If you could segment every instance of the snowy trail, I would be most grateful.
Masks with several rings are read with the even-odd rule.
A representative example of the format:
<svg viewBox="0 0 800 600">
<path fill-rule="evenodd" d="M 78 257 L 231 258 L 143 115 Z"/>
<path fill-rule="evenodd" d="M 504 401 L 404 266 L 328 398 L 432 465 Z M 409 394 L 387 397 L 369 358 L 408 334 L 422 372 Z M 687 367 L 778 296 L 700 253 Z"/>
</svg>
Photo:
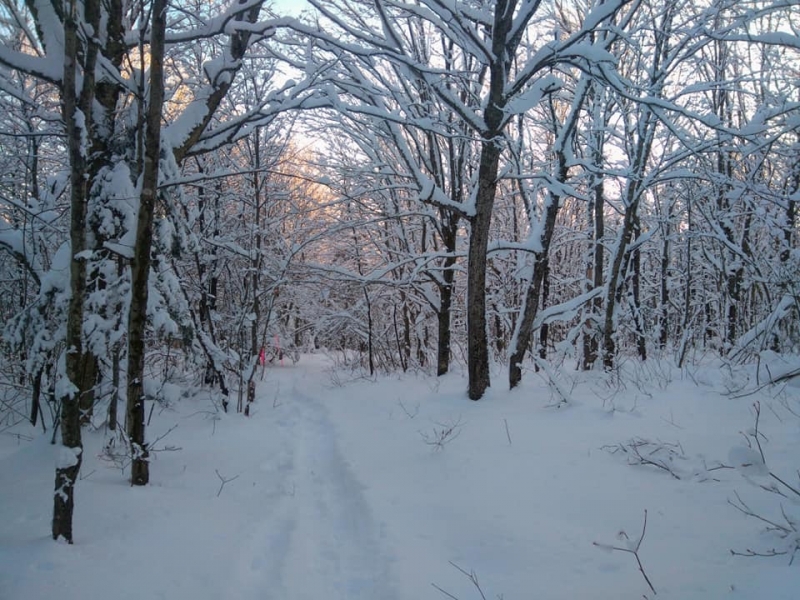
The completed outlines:
<svg viewBox="0 0 800 600">
<path fill-rule="evenodd" d="M 265 501 L 270 504 L 263 519 L 253 525 L 242 548 L 237 588 L 238 597 L 303 600 L 370 599 L 394 600 L 398 596 L 391 582 L 390 560 L 381 544 L 381 528 L 374 520 L 362 492 L 364 486 L 354 476 L 339 448 L 327 410 L 322 402 L 299 390 L 294 380 L 285 403 L 277 409 L 284 411 L 283 423 L 292 435 L 291 446 L 281 460 L 281 468 L 286 477 L 283 485 L 285 494 Z"/>
<path fill-rule="evenodd" d="M 719 369 L 707 369 L 647 395 L 620 391 L 612 411 L 588 384 L 577 385 L 570 407 L 551 409 L 545 383 L 510 393 L 494 388 L 485 402 L 468 402 L 459 372 L 434 381 L 421 375 L 347 380 L 348 372 L 331 372 L 326 358 L 306 355 L 301 365 L 274 366 L 261 382 L 251 416 L 214 411 L 207 398 L 175 396 L 171 405 L 153 413 L 152 439 L 169 432 L 176 451 L 154 452 L 150 486 L 131 489 L 124 474 L 104 460 L 105 432 L 87 430 L 83 472 L 76 505 L 76 545 L 55 544 L 48 538 L 54 450 L 48 436 L 23 428 L 33 441 L 0 436 L 0 513 L 9 517 L 0 521 L 0 600 L 79 599 L 111 596 L 117 600 L 432 600 L 443 596 L 433 585 L 462 600 L 481 597 L 471 580 L 451 564 L 475 573 L 487 598 L 559 600 L 565 598 L 639 598 L 650 591 L 631 555 L 600 550 L 593 542 L 618 544 L 618 532 L 638 537 L 645 508 L 649 517 L 641 558 L 661 600 L 797 600 L 800 572 L 781 558 L 747 559 L 731 555 L 730 550 L 773 548 L 784 542 L 729 506 L 736 494 L 769 518 L 798 507 L 764 491 L 760 481 L 734 469 L 714 470 L 712 480 L 678 479 L 602 449 L 634 439 L 662 440 L 681 449 L 675 463 L 682 473 L 743 452 L 742 429 L 753 423 L 753 397 L 734 399 L 723 393 L 729 383 Z M 756 396 L 765 408 L 760 424 L 769 439 L 763 446 L 774 471 L 789 478 L 796 468 L 800 439 L 797 434 L 798 388 L 788 388 L 780 397 Z M 432 448 L 422 435 L 460 422 L 460 435 L 442 448 Z"/>
</svg>

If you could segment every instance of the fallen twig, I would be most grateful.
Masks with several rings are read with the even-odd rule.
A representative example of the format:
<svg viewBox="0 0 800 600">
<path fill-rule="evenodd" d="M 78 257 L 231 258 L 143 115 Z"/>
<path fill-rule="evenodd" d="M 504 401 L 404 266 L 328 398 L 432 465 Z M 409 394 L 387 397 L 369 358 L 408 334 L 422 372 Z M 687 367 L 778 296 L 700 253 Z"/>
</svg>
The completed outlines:
<svg viewBox="0 0 800 600">
<path fill-rule="evenodd" d="M 233 481 L 239 477 L 239 475 L 227 479 L 222 476 L 216 468 L 215 472 L 219 479 L 220 479 L 221 483 L 220 487 L 216 496 L 219 497 L 225 485 L 230 482 Z"/>
</svg>

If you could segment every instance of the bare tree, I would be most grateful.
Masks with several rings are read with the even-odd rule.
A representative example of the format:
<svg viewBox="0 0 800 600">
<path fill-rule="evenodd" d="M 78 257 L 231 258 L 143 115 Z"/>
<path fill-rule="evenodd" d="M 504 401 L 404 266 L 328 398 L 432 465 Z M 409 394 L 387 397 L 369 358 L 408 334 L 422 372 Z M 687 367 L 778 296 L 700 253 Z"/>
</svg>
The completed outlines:
<svg viewBox="0 0 800 600">
<path fill-rule="evenodd" d="M 462 121 L 479 147 L 475 178 L 463 204 L 456 203 L 438 186 L 436 180 L 416 171 L 419 200 L 459 214 L 470 222 L 467 277 L 467 357 L 469 377 L 468 396 L 475 400 L 481 398 L 490 383 L 486 301 L 487 254 L 493 210 L 501 176 L 500 167 L 506 144 L 504 131 L 514 116 L 523 112 L 559 84 L 549 75 L 550 69 L 561 62 L 583 61 L 583 54 L 570 54 L 570 49 L 584 41 L 592 31 L 622 9 L 624 2 L 605 3 L 589 14 L 579 29 L 562 40 L 545 44 L 529 44 L 526 36 L 533 18 L 543 6 L 540 1 L 501 0 L 490 6 L 468 3 L 454 11 L 438 2 L 422 1 L 425 9 L 414 13 L 443 38 L 454 42 L 447 49 L 470 57 L 469 69 L 460 76 L 475 82 L 475 94 L 465 98 L 452 93 L 461 86 L 441 85 L 453 75 L 438 65 L 432 67 L 420 61 L 415 48 L 401 32 L 399 16 L 407 14 L 408 5 L 387 0 L 375 4 L 368 14 L 380 25 L 380 29 L 367 27 L 363 18 L 347 22 L 347 9 L 335 2 L 311 2 L 327 20 L 325 27 L 297 29 L 320 41 L 317 45 L 340 57 L 343 53 L 374 62 L 377 48 L 392 69 L 410 81 L 418 80 Z M 344 43 L 335 33 L 337 29 L 357 43 Z M 397 122 L 397 116 L 385 115 L 386 122 Z M 413 155 L 407 165 L 413 173 Z"/>
</svg>

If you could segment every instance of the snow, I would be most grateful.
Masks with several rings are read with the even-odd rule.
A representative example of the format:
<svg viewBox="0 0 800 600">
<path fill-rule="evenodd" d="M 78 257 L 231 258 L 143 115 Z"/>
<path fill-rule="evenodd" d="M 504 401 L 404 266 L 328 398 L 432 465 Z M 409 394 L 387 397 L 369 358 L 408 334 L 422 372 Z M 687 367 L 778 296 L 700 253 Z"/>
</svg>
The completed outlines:
<svg viewBox="0 0 800 600">
<path fill-rule="evenodd" d="M 167 405 L 154 410 L 147 438 L 154 440 L 150 486 L 132 489 L 103 449 L 109 438 L 102 430 L 84 430 L 84 462 L 76 490 L 75 545 L 56 544 L 49 539 L 54 451 L 47 436 L 27 429 L 0 438 L 0 599 L 89 598 L 196 600 L 226 598 L 418 600 L 445 598 L 437 587 L 462 600 L 481 597 L 468 575 L 473 573 L 487 598 L 653 598 L 632 554 L 609 547 L 635 549 L 647 509 L 647 529 L 638 551 L 644 569 L 661 599 L 796 599 L 800 570 L 785 557 L 734 557 L 729 550 L 781 548 L 784 541 L 728 503 L 738 496 L 753 510 L 779 520 L 781 507 L 797 516 L 798 503 L 765 491 L 764 464 L 754 443 L 754 402 L 761 402 L 759 430 L 767 468 L 790 483 L 796 482 L 800 393 L 796 386 L 763 390 L 756 385 L 755 367 L 726 368 L 716 363 L 681 371 L 664 362 L 624 364 L 619 379 L 552 366 L 549 377 L 559 377 L 557 391 L 531 371 L 515 392 L 503 390 L 499 369 L 487 396 L 477 403 L 466 400 L 464 375 L 458 372 L 438 379 L 420 374 L 369 379 L 335 367 L 322 355 L 304 355 L 298 364 L 267 369 L 250 418 L 217 412 L 208 396 L 171 386 Z M 675 462 L 676 476 L 608 450 L 643 440 Z"/>
<path fill-rule="evenodd" d="M 562 87 L 563 83 L 559 78 L 554 75 L 548 74 L 539 79 L 523 93 L 513 98 L 507 105 L 505 109 L 508 114 L 521 114 L 529 111 L 535 108 L 546 94 L 554 92 Z"/>
<path fill-rule="evenodd" d="M 79 462 L 82 451 L 78 446 L 74 448 L 61 445 L 59 445 L 57 450 L 56 465 L 56 469 L 66 469 L 75 466 Z"/>
<path fill-rule="evenodd" d="M 0 45 L 0 63 L 8 65 L 17 70 L 38 76 L 48 81 L 56 82 L 60 81 L 63 74 L 63 64 L 58 64 L 57 60 L 51 60 L 49 56 L 43 58 L 20 52 L 14 51 L 10 45 Z M 60 47 L 61 54 L 63 57 L 63 51 Z"/>
</svg>

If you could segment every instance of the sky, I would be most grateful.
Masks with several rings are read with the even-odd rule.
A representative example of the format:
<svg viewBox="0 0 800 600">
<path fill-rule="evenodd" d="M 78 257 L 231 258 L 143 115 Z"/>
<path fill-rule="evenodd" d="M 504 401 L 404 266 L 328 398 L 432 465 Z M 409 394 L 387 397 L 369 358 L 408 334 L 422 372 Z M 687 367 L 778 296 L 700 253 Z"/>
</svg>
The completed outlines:
<svg viewBox="0 0 800 600">
<path fill-rule="evenodd" d="M 282 14 L 294 15 L 298 15 L 301 11 L 309 6 L 305 0 L 273 0 L 272 4 L 275 11 Z"/>
</svg>

